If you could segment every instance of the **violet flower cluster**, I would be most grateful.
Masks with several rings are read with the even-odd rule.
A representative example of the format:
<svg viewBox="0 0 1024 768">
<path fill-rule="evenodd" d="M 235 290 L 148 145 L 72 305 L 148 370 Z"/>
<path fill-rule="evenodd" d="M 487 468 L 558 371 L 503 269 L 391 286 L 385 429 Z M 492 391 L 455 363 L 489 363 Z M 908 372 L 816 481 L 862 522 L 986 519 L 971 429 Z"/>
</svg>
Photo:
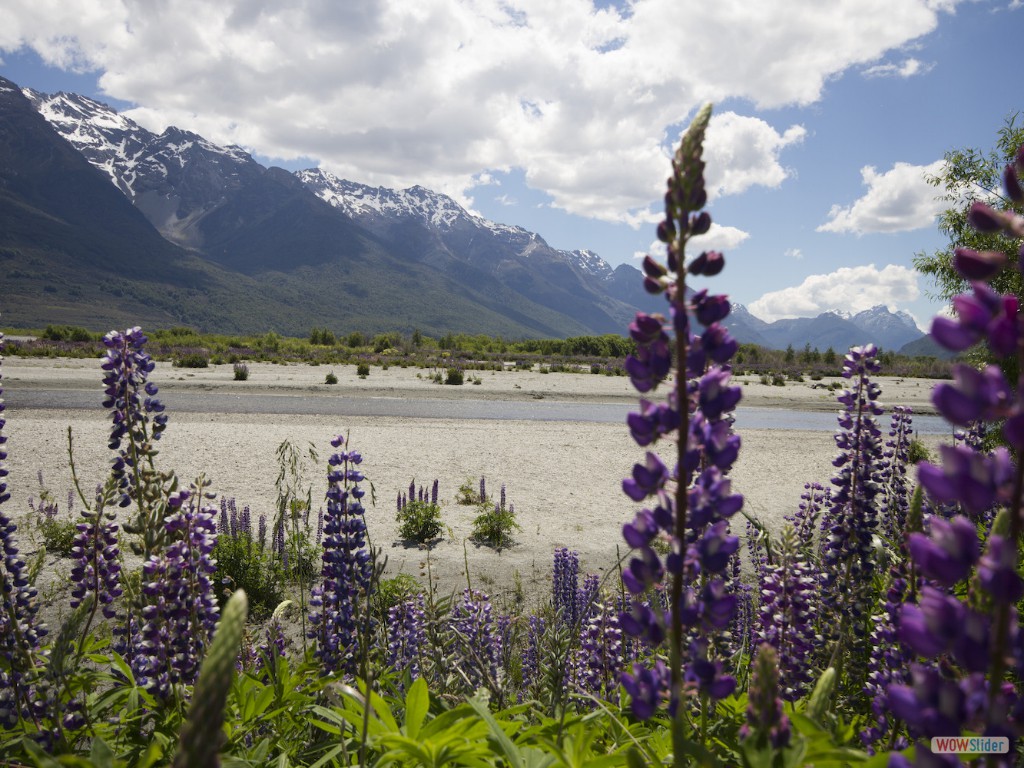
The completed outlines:
<svg viewBox="0 0 1024 768">
<path fill-rule="evenodd" d="M 837 640 L 840 645 L 844 643 L 843 630 L 853 630 L 855 648 L 862 651 L 868 632 L 868 620 L 873 599 L 872 580 L 875 570 L 873 540 L 878 528 L 878 496 L 883 490 L 878 474 L 883 461 L 883 440 L 876 418 L 883 413 L 878 400 L 881 389 L 870 377 L 880 370 L 875 345 L 851 348 L 844 360 L 843 376 L 851 381 L 850 388 L 837 398 L 844 409 L 839 418 L 840 430 L 835 437 L 839 452 L 832 464 L 839 469 L 832 481 L 834 488 L 830 498 L 829 528 L 822 558 L 823 596 L 841 618 Z"/>
<path fill-rule="evenodd" d="M 774 563 L 763 566 L 760 588 L 761 599 L 757 624 L 759 642 L 771 647 L 776 654 L 778 665 L 776 675 L 781 697 L 788 701 L 795 701 L 809 691 L 813 678 L 815 658 L 822 639 L 817 633 L 819 600 L 818 571 L 800 548 L 794 528 L 787 526 L 782 532 Z"/>
<path fill-rule="evenodd" d="M 6 481 L 8 473 L 5 463 L 7 458 L 4 411 L 3 390 L 0 386 L 0 556 L 3 560 L 0 564 L 0 724 L 7 728 L 14 727 L 22 716 L 32 717 L 35 713 L 34 703 L 37 699 L 32 689 L 36 669 L 34 657 L 47 630 L 37 618 L 38 607 L 36 589 L 29 583 L 26 565 L 20 556 L 15 534 L 18 526 L 2 511 L 2 506 L 10 497 Z M 0 332 L 0 353 L 3 349 L 3 334 Z"/>
<path fill-rule="evenodd" d="M 480 591 L 466 589 L 451 610 L 449 626 L 453 645 L 457 652 L 457 658 L 462 660 L 459 670 L 471 692 L 481 687 L 487 687 L 493 691 L 497 689 L 499 682 L 500 661 L 502 653 L 501 635 L 492 616 L 492 607 L 488 596 Z"/>
<path fill-rule="evenodd" d="M 400 673 L 407 670 L 412 678 L 420 676 L 420 658 L 426 646 L 425 615 L 424 595 L 420 594 L 391 607 L 388 612 L 388 664 Z"/>
<path fill-rule="evenodd" d="M 365 478 L 358 468 L 363 459 L 357 451 L 345 449 L 345 437 L 338 435 L 330 441 L 336 451 L 329 459 L 327 507 L 324 517 L 324 535 L 322 559 L 322 583 L 313 588 L 310 603 L 314 610 L 310 616 L 312 627 L 308 636 L 317 641 L 316 653 L 326 672 L 354 673 L 359 644 L 359 605 L 369 590 L 372 573 L 372 566 L 366 544 L 365 510 L 360 502 L 365 492 L 358 486 Z"/>
<path fill-rule="evenodd" d="M 738 345 L 721 323 L 730 312 L 728 298 L 702 291 L 689 295 L 685 275 L 715 276 L 725 265 L 720 252 L 704 252 L 686 264 L 685 248 L 688 238 L 708 232 L 712 217 L 702 209 L 706 200 L 701 156 L 704 134 L 710 115 L 710 106 L 703 108 L 685 134 L 675 156 L 665 198 L 666 216 L 658 228 L 658 239 L 667 245 L 668 261 L 664 266 L 648 256 L 643 262 L 646 289 L 667 295 L 670 319 L 639 312 L 629 329 L 637 351 L 624 364 L 634 386 L 643 394 L 655 390 L 675 369 L 675 384 L 663 403 L 642 399 L 640 412 L 629 415 L 628 426 L 638 445 L 647 447 L 678 432 L 676 461 L 667 463 L 651 450 L 623 483 L 623 490 L 634 502 L 649 502 L 623 530 L 625 540 L 635 552 L 622 576 L 633 601 L 620 617 L 622 632 L 655 646 L 669 640 L 668 678 L 660 664 L 651 669 L 636 665 L 622 680 L 632 698 L 634 711 L 640 718 L 652 712 L 667 691 L 673 709 L 681 699 L 684 682 L 714 700 L 733 692 L 736 682 L 713 657 L 709 638 L 730 628 L 737 610 L 737 595 L 728 593 L 724 576 L 740 541 L 729 533 L 729 519 L 742 507 L 742 496 L 732 493 L 728 473 L 738 455 L 740 440 L 732 431 L 730 413 L 740 400 L 740 388 L 731 385 L 729 362 Z M 643 596 L 669 578 L 668 609 L 659 611 Z M 663 559 L 654 545 L 659 536 L 669 540 L 669 554 Z M 702 327 L 699 337 L 692 329 Z"/>
<path fill-rule="evenodd" d="M 147 380 L 155 365 L 145 349 L 147 338 L 138 326 L 122 332 L 112 330 L 103 338 L 107 349 L 100 367 L 105 371 L 103 382 L 105 386 L 103 406 L 111 411 L 112 426 L 108 446 L 117 453 L 111 468 L 122 492 L 120 506 L 128 506 L 131 501 L 142 459 L 151 448 L 151 441 L 159 440 L 167 424 L 167 416 L 164 412 L 164 405 L 156 398 L 157 386 Z M 128 446 L 122 445 L 127 438 Z"/>
<path fill-rule="evenodd" d="M 166 532 L 170 542 L 161 553 L 152 555 L 142 565 L 142 583 L 143 607 L 132 645 L 135 651 L 133 666 L 139 684 L 162 698 L 167 698 L 176 684 L 194 684 L 205 652 L 212 638 L 219 615 L 215 584 L 216 562 L 212 556 L 216 541 L 216 509 L 212 506 L 199 506 L 202 498 L 201 486 L 197 489 L 172 493 L 168 499 L 170 513 L 165 520 Z"/>
<path fill-rule="evenodd" d="M 118 526 L 114 521 L 114 514 L 105 510 L 103 494 L 97 498 L 97 510 L 82 509 L 81 516 L 85 521 L 76 525 L 76 533 L 71 552 L 74 563 L 70 575 L 72 586 L 71 608 L 76 608 L 82 604 L 93 603 L 93 610 L 99 606 L 105 619 L 113 619 L 116 615 L 115 600 L 122 595 L 120 580 L 121 568 L 118 541 Z"/>
<path fill-rule="evenodd" d="M 1021 693 L 1005 678 L 1010 668 L 1024 668 L 1016 603 L 1024 596 L 1024 583 L 1017 569 L 1020 557 L 1018 547 L 1024 528 L 1021 512 L 1024 464 L 1014 459 L 1024 451 L 1024 388 L 1011 386 L 999 364 L 979 369 L 963 363 L 955 366 L 953 381 L 936 386 L 932 400 L 939 412 L 954 424 L 967 429 L 979 421 L 1002 422 L 1001 435 L 1006 444 L 986 454 L 971 444 L 941 447 L 941 465 L 920 464 L 918 480 L 933 500 L 962 513 L 947 520 L 934 514 L 926 520 L 927 533 L 911 533 L 907 544 L 916 569 L 926 581 L 917 602 L 901 606 L 897 636 L 924 662 L 911 664 L 909 682 L 888 686 L 888 705 L 892 713 L 906 722 L 912 738 L 957 735 L 968 729 L 987 735 L 1008 737 L 1011 760 L 1021 723 Z M 1004 270 L 1022 269 L 1024 245 L 1020 245 L 1016 264 L 1001 252 L 956 248 L 952 265 L 971 285 L 971 291 L 953 299 L 956 318 L 935 318 L 931 336 L 945 348 L 958 352 L 983 342 L 996 360 L 1011 361 L 1019 370 L 1024 358 L 1022 324 L 1017 296 L 998 294 L 987 282 Z M 968 221 L 977 231 L 1024 239 L 1024 217 L 1014 211 L 997 211 L 978 201 L 969 210 Z M 1024 145 L 1003 175 L 1006 199 L 1020 210 L 1024 203 L 1020 180 L 1024 172 Z M 986 541 L 979 541 L 978 529 L 996 505 L 1002 509 L 992 524 Z M 969 602 L 956 598 L 955 587 L 967 581 Z M 1010 764 L 998 756 L 993 762 Z"/>
</svg>

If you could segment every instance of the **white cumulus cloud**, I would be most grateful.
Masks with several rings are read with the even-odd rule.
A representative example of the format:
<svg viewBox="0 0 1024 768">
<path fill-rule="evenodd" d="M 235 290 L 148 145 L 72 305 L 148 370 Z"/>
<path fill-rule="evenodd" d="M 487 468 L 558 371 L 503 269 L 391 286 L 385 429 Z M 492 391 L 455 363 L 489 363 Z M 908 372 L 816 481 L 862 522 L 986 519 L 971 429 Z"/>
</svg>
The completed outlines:
<svg viewBox="0 0 1024 768">
<path fill-rule="evenodd" d="M 863 74 L 867 77 L 894 77 L 907 78 L 926 73 L 930 71 L 933 67 L 932 65 L 927 65 L 915 58 L 909 58 L 898 64 L 891 63 L 875 65 L 864 70 Z"/>
<path fill-rule="evenodd" d="M 872 165 L 861 169 L 862 180 L 867 189 L 863 196 L 850 205 L 833 205 L 828 215 L 828 221 L 817 228 L 819 232 L 866 234 L 900 232 L 933 226 L 937 215 L 948 205 L 937 198 L 941 192 L 926 181 L 926 177 L 939 174 L 945 162 L 940 160 L 924 166 L 898 162 L 889 171 L 879 173 Z"/>
<path fill-rule="evenodd" d="M 795 317 L 813 317 L 830 310 L 840 310 L 856 313 L 882 304 L 894 309 L 899 305 L 916 300 L 919 296 L 918 273 L 911 269 L 896 265 L 887 265 L 879 270 L 872 264 L 867 266 L 844 267 L 827 274 L 810 275 L 799 285 L 767 293 L 749 305 L 749 311 L 766 322 Z"/>
<path fill-rule="evenodd" d="M 222 144 L 238 144 L 270 159 L 308 159 L 339 175 L 365 183 L 399 187 L 419 183 L 465 200 L 484 172 L 523 171 L 528 185 L 549 195 L 553 205 L 581 216 L 639 224 L 651 221 L 651 203 L 662 196 L 666 139 L 703 101 L 747 100 L 761 109 L 817 102 L 825 84 L 846 71 L 872 65 L 936 28 L 940 14 L 952 12 L 956 0 L 844 0 L 761 0 L 755 3 L 714 3 L 703 0 L 634 0 L 623 7 L 596 7 L 592 0 L 377 0 L 373 2 L 210 0 L 5 0 L 0 8 L 0 54 L 28 46 L 52 66 L 100 73 L 100 87 L 111 97 L 138 105 L 130 115 L 151 129 L 174 124 Z M 723 193 L 740 191 L 753 183 L 778 184 L 786 175 L 777 153 L 803 136 L 798 125 L 779 133 L 759 121 L 735 117 L 719 123 L 722 153 L 732 153 L 732 162 L 715 182 Z"/>
<path fill-rule="evenodd" d="M 802 141 L 807 131 L 801 126 L 792 126 L 780 134 L 766 122 L 760 119 L 728 112 L 712 117 L 707 130 L 703 158 L 706 164 L 706 185 L 710 197 L 741 193 L 755 184 L 777 188 L 789 174 L 779 160 L 779 153 L 788 146 Z"/>
</svg>

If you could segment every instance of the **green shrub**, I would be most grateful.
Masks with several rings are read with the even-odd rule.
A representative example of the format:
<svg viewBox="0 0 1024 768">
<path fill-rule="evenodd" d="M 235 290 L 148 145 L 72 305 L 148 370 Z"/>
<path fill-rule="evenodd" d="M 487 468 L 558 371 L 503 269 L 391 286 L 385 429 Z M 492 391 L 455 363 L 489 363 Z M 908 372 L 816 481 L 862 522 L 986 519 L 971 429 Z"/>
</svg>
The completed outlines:
<svg viewBox="0 0 1024 768">
<path fill-rule="evenodd" d="M 370 367 L 368 363 L 363 362 L 357 364 L 357 375 L 361 378 L 367 377 L 370 373 Z"/>
<path fill-rule="evenodd" d="M 907 454 L 907 460 L 909 464 L 917 464 L 922 461 L 931 461 L 931 456 L 930 452 L 923 442 L 918 438 L 913 438 L 908 445 Z"/>
<path fill-rule="evenodd" d="M 173 363 L 173 367 L 184 368 L 207 368 L 209 364 L 208 358 L 203 353 L 187 353 L 174 358 Z"/>
<path fill-rule="evenodd" d="M 282 587 L 282 573 L 272 559 L 251 536 L 241 532 L 238 536 L 219 535 L 212 554 L 217 563 L 218 576 L 221 580 L 222 588 L 218 595 L 218 600 L 222 608 L 233 591 L 243 588 L 248 596 L 252 619 L 267 618 L 284 598 Z"/>
<path fill-rule="evenodd" d="M 395 606 L 422 592 L 422 588 L 415 578 L 406 573 L 401 573 L 389 579 L 382 579 L 373 594 L 373 604 L 376 615 L 382 620 L 386 620 L 388 611 Z"/>
<path fill-rule="evenodd" d="M 334 385 L 338 383 L 338 379 L 336 375 L 332 372 L 327 373 L 325 377 L 325 384 L 330 385 Z"/>
<path fill-rule="evenodd" d="M 464 376 L 462 371 L 457 368 L 448 368 L 446 374 L 444 382 L 447 385 L 462 385 L 464 382 Z"/>
<path fill-rule="evenodd" d="M 501 549 L 512 544 L 511 534 L 522 529 L 517 521 L 514 509 L 510 506 L 506 508 L 487 502 L 482 502 L 478 507 L 478 514 L 475 518 L 472 525 L 473 529 L 472 536 L 473 540 L 497 549 Z"/>
<path fill-rule="evenodd" d="M 477 482 L 472 478 L 467 478 L 460 486 L 456 495 L 456 503 L 460 505 L 475 505 L 480 504 L 482 500 L 477 489 Z"/>
<path fill-rule="evenodd" d="M 74 541 L 77 534 L 76 524 L 73 520 L 60 518 L 42 518 L 37 525 L 42 535 L 47 553 L 57 555 L 61 557 L 71 557 Z"/>
<path fill-rule="evenodd" d="M 396 518 L 399 523 L 399 536 L 406 541 L 414 541 L 421 544 L 439 537 L 443 529 L 441 521 L 441 509 L 439 505 L 425 501 L 416 500 L 407 502 L 397 514 Z"/>
<path fill-rule="evenodd" d="M 245 363 L 237 362 L 233 365 L 234 379 L 236 381 L 246 381 L 249 376 L 249 371 L 248 367 Z"/>
</svg>

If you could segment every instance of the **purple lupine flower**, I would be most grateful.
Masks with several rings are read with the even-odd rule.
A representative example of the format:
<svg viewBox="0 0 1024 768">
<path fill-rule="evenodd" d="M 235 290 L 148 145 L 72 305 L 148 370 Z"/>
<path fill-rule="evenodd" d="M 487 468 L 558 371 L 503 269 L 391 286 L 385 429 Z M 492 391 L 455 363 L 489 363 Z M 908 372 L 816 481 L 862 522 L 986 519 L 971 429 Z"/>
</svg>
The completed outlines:
<svg viewBox="0 0 1024 768">
<path fill-rule="evenodd" d="M 955 446 L 941 445 L 939 450 L 942 461 L 941 467 L 925 462 L 919 464 L 918 473 L 920 483 L 934 500 L 943 504 L 960 504 L 966 514 L 976 517 L 984 514 L 997 504 L 1005 504 L 1009 501 L 1014 471 L 1013 462 L 1008 451 L 1002 447 L 997 448 L 989 454 L 983 454 L 967 446 Z"/>
<path fill-rule="evenodd" d="M 98 507 L 95 512 L 85 509 L 80 512 L 85 521 L 76 526 L 77 531 L 71 552 L 75 562 L 70 574 L 72 589 L 71 607 L 75 608 L 84 603 L 94 603 L 94 608 L 99 606 L 107 619 L 113 619 L 116 614 L 114 600 L 121 595 L 119 550 L 117 533 L 119 528 L 113 521 L 114 515 L 105 511 L 100 504 L 102 498 L 97 500 Z"/>
<path fill-rule="evenodd" d="M 782 532 L 775 562 L 763 567 L 760 585 L 761 603 L 756 627 L 759 641 L 773 648 L 777 654 L 778 668 L 777 673 L 782 697 L 788 701 L 794 701 L 802 697 L 809 689 L 815 667 L 815 656 L 820 644 L 816 633 L 818 598 L 818 574 L 801 549 L 793 527 L 787 527 Z"/>
<path fill-rule="evenodd" d="M 482 592 L 467 589 L 463 591 L 462 597 L 452 608 L 449 625 L 452 641 L 459 667 L 471 690 L 483 687 L 495 687 L 498 683 L 499 662 L 501 657 L 501 637 L 492 618 L 492 609 L 489 597 Z"/>
<path fill-rule="evenodd" d="M 577 691 L 615 703 L 617 702 L 618 684 L 623 671 L 624 661 L 622 643 L 622 633 L 617 613 L 611 605 L 605 602 L 598 602 L 589 613 L 580 634 L 580 643 L 572 669 L 572 681 Z"/>
<path fill-rule="evenodd" d="M 823 574 L 823 596 L 833 610 L 838 611 L 853 630 L 856 643 L 862 645 L 867 636 L 872 580 L 875 568 L 872 540 L 878 525 L 878 497 L 882 491 L 877 468 L 882 464 L 883 450 L 880 430 L 875 419 L 883 411 L 877 400 L 881 390 L 869 377 L 880 370 L 874 345 L 852 348 L 844 360 L 843 376 L 851 381 L 851 387 L 836 399 L 846 408 L 839 415 L 840 430 L 835 437 L 839 452 L 832 464 L 840 470 L 831 482 L 835 488 L 830 500 L 831 524 L 822 556 Z"/>
<path fill-rule="evenodd" d="M 554 557 L 552 585 L 552 605 L 561 623 L 571 626 L 576 624 L 578 617 L 577 593 L 578 589 L 579 563 L 578 553 L 563 547 L 555 550 Z"/>
<path fill-rule="evenodd" d="M 884 511 L 881 522 L 890 541 L 901 541 L 912 492 L 907 477 L 908 454 L 912 433 L 912 409 L 902 406 L 895 406 L 892 410 L 889 437 L 885 444 L 885 449 L 878 479 L 882 485 L 883 500 L 881 506 Z"/>
<path fill-rule="evenodd" d="M 484 503 L 487 499 L 486 490 L 485 478 L 482 476 L 480 480 L 479 497 L 480 503 Z"/>
<path fill-rule="evenodd" d="M 892 724 L 887 705 L 888 688 L 895 684 L 908 685 L 911 681 L 909 664 L 915 656 L 904 644 L 898 641 L 897 630 L 900 610 L 907 593 L 909 564 L 905 558 L 897 558 L 891 566 L 889 584 L 881 611 L 872 617 L 873 625 L 870 636 L 870 645 L 873 651 L 868 661 L 867 675 L 863 691 L 870 698 L 874 724 L 863 730 L 860 735 L 865 746 L 872 750 L 890 731 Z M 906 738 L 898 736 L 892 745 L 898 750 L 906 746 Z"/>
<path fill-rule="evenodd" d="M 583 585 L 576 590 L 574 614 L 578 623 L 586 623 L 598 606 L 600 583 L 600 577 L 596 574 L 589 574 L 584 578 Z"/>
<path fill-rule="evenodd" d="M 408 670 L 413 678 L 420 676 L 420 656 L 426 644 L 424 596 L 420 594 L 391 607 L 388 614 L 388 664 L 399 672 Z"/>
<path fill-rule="evenodd" d="M 216 563 L 211 556 L 217 540 L 214 506 L 197 507 L 202 498 L 201 487 L 173 493 L 167 500 L 172 511 L 165 523 L 170 542 L 163 552 L 151 556 L 143 565 L 143 605 L 134 645 L 136 651 L 133 663 L 139 684 L 161 698 L 169 697 L 173 686 L 179 683 L 192 684 L 197 677 L 200 664 L 214 632 L 219 615 L 215 585 Z"/>
<path fill-rule="evenodd" d="M 327 510 L 324 516 L 324 530 L 322 584 L 315 588 L 311 603 L 316 609 L 310 616 L 312 627 L 308 636 L 317 641 L 316 653 L 326 673 L 342 672 L 351 673 L 358 658 L 359 637 L 357 609 L 370 586 L 372 566 L 366 544 L 365 510 L 360 502 L 365 492 L 358 486 L 365 478 L 358 468 L 362 461 L 361 455 L 353 450 L 344 450 L 345 438 L 339 434 L 330 443 L 337 450 L 329 459 Z"/>
<path fill-rule="evenodd" d="M 432 485 L 431 492 L 430 502 L 435 505 L 438 503 L 439 487 L 439 480 L 435 478 Z"/>
<path fill-rule="evenodd" d="M 159 440 L 168 423 L 163 404 L 156 398 L 157 386 L 147 380 L 155 365 L 144 349 L 147 339 L 138 326 L 122 332 L 111 331 L 103 338 L 107 349 L 102 361 L 104 392 L 103 407 L 111 410 L 112 426 L 108 447 L 117 453 L 112 465 L 112 474 L 117 480 L 122 493 L 121 507 L 130 504 L 142 452 L 150 442 Z M 122 445 L 125 439 L 130 443 L 127 448 Z"/>
<path fill-rule="evenodd" d="M 506 487 L 504 483 L 502 483 L 500 489 L 500 495 L 499 510 L 504 511 L 506 507 Z"/>
<path fill-rule="evenodd" d="M 979 584 L 991 597 L 996 602 L 1002 605 L 1012 605 L 1018 602 L 1024 594 L 1024 582 L 1018 572 L 1018 562 L 1016 549 L 1011 541 L 1002 535 L 992 534 L 989 539 L 984 553 L 980 560 L 977 571 Z"/>
<path fill-rule="evenodd" d="M 630 697 L 631 708 L 635 717 L 642 720 L 649 719 L 655 713 L 669 693 L 669 671 L 661 660 L 657 660 L 651 669 L 639 663 L 634 663 L 631 673 L 624 673 L 620 681 Z"/>
<path fill-rule="evenodd" d="M 720 253 L 703 253 L 686 267 L 684 249 L 688 238 L 710 227 L 710 216 L 701 210 L 706 200 L 701 155 L 704 131 L 711 108 L 702 109 L 676 152 L 665 198 L 666 216 L 658 229 L 658 237 L 669 246 L 666 267 L 645 260 L 645 288 L 668 297 L 670 324 L 660 315 L 639 314 L 629 329 L 638 351 L 625 364 L 635 389 L 645 394 L 657 388 L 676 367 L 673 387 L 662 406 L 644 400 L 640 413 L 630 416 L 627 423 L 635 440 L 646 447 L 677 429 L 677 461 L 668 464 L 652 451 L 623 483 L 623 490 L 633 501 L 656 500 L 624 527 L 623 535 L 635 550 L 622 579 L 632 598 L 619 617 L 624 634 L 654 645 L 668 637 L 675 647 L 668 675 L 636 667 L 622 678 L 634 699 L 634 712 L 640 717 L 649 716 L 668 688 L 672 711 L 682 696 L 684 677 L 712 699 L 727 695 L 737 684 L 713 656 L 707 637 L 733 626 L 739 600 L 715 574 L 725 572 L 739 542 L 728 531 L 728 521 L 742 506 L 742 496 L 732 493 L 728 473 L 739 452 L 739 438 L 732 433 L 730 413 L 742 397 L 740 388 L 731 384 L 727 363 L 738 346 L 720 322 L 729 314 L 728 298 L 700 292 L 687 300 L 686 274 L 716 275 L 724 265 Z M 667 574 L 671 574 L 668 610 L 655 610 L 644 594 L 660 594 Z M 699 338 L 691 332 L 690 312 L 708 324 Z M 651 544 L 664 535 L 669 541 L 669 551 L 664 560 Z"/>
<path fill-rule="evenodd" d="M 950 587 L 967 577 L 980 555 L 976 526 L 961 515 L 948 521 L 936 516 L 931 516 L 928 521 L 929 535 L 913 532 L 908 537 L 909 551 L 922 575 L 946 587 Z"/>
<path fill-rule="evenodd" d="M 37 618 L 38 606 L 36 589 L 29 583 L 26 565 L 20 557 L 15 535 L 17 527 L 2 510 L 2 506 L 10 497 L 6 480 L 7 438 L 2 432 L 5 425 L 3 391 L 0 386 L 0 559 L 0 668 L 0 724 L 12 728 L 23 714 L 33 715 L 40 694 L 32 687 L 38 672 L 34 656 L 39 649 L 41 639 L 47 634 L 46 628 Z M 3 349 L 4 337 L 0 332 L 0 353 Z"/>
<path fill-rule="evenodd" d="M 528 690 L 538 682 L 540 678 L 541 650 L 541 641 L 546 629 L 546 624 L 543 618 L 530 614 L 529 618 L 525 644 L 523 650 L 521 662 L 522 685 L 524 690 Z"/>
<path fill-rule="evenodd" d="M 764 643 L 758 650 L 754 663 L 748 693 L 747 722 L 740 729 L 740 739 L 752 738 L 756 741 L 778 749 L 785 747 L 790 741 L 791 733 L 790 722 L 783 709 L 783 702 L 779 695 L 779 672 L 778 661 L 774 647 Z"/>
<path fill-rule="evenodd" d="M 260 551 L 265 550 L 267 539 L 267 519 L 265 513 L 260 513 L 258 521 L 258 526 L 257 541 Z"/>
</svg>

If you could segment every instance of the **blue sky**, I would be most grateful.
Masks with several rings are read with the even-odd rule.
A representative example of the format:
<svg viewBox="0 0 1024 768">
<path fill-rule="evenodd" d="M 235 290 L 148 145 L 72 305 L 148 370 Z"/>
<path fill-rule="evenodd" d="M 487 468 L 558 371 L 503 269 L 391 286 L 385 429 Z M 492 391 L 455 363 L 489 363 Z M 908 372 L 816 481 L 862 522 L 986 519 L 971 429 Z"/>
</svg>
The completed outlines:
<svg viewBox="0 0 1024 768">
<path fill-rule="evenodd" d="M 912 270 L 913 255 L 942 246 L 934 218 L 942 206 L 922 176 L 937 172 L 945 150 L 969 146 L 988 151 L 1005 120 L 1024 107 L 1019 49 L 1024 13 L 1021 0 L 640 0 L 618 3 L 583 0 L 384 0 L 362 3 L 176 0 L 159 3 L 105 0 L 6 0 L 0 11 L 0 74 L 37 91 L 76 91 L 109 103 L 153 131 L 175 124 L 220 143 L 244 145 L 262 162 L 294 169 L 320 165 L 343 178 L 397 188 L 420 184 L 449 194 L 484 217 L 536 231 L 557 248 L 591 248 L 615 266 L 652 249 L 669 154 L 689 118 L 703 101 L 716 103 L 705 155 L 715 227 L 703 243 L 725 251 L 727 268 L 711 285 L 766 319 L 813 315 L 828 309 L 858 311 L 879 303 L 910 311 L 923 326 L 941 306 L 926 296 L 932 287 Z"/>
</svg>

